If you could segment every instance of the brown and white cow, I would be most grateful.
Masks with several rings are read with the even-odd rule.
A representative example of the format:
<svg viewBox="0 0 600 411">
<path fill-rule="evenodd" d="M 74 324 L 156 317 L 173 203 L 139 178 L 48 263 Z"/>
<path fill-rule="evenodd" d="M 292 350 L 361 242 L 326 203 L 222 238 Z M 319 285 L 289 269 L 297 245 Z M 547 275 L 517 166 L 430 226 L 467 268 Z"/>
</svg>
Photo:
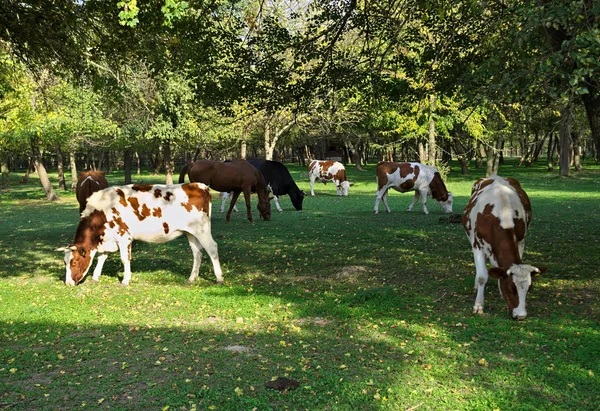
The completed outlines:
<svg viewBox="0 0 600 411">
<path fill-rule="evenodd" d="M 109 185 L 103 172 L 99 171 L 87 171 L 79 174 L 76 189 L 76 197 L 79 204 L 79 212 L 82 213 L 86 206 L 87 200 L 94 192 L 107 188 Z"/>
<path fill-rule="evenodd" d="M 463 213 L 462 223 L 471 244 L 476 268 L 475 286 L 477 293 L 473 313 L 483 313 L 484 303 L 484 288 L 489 276 L 498 280 L 500 292 L 506 302 L 511 318 L 521 320 L 527 316 L 526 305 L 526 296 L 532 284 L 532 276 L 545 272 L 547 267 L 537 267 L 523 263 L 524 240 L 532 215 L 531 204 L 529 198 L 516 179 L 493 175 L 488 178 L 481 178 L 474 183 L 470 199 Z M 486 268 L 486 259 L 488 259 L 493 268 Z"/>
<path fill-rule="evenodd" d="M 131 278 L 130 262 L 131 258 L 131 245 L 133 240 L 157 243 L 162 243 L 175 239 L 182 234 L 186 235 L 193 253 L 193 267 L 188 281 L 193 282 L 198 276 L 201 260 L 201 250 L 205 249 L 212 261 L 214 272 L 218 283 L 222 283 L 222 273 L 218 256 L 217 244 L 213 239 L 211 232 L 211 195 L 208 187 L 200 182 L 180 185 L 131 185 L 109 188 L 96 192 L 88 199 L 86 208 L 81 216 L 72 245 L 56 250 L 65 252 L 66 276 L 66 285 L 74 285 L 81 281 L 90 269 L 94 256 L 98 254 L 98 263 L 94 270 L 92 279 L 98 282 L 107 253 L 119 251 L 124 268 L 123 285 L 128 285 Z"/>
<path fill-rule="evenodd" d="M 312 160 L 308 167 L 309 178 L 310 182 L 311 196 L 315 196 L 314 189 L 314 184 L 317 180 L 323 183 L 332 182 L 336 185 L 337 196 L 348 196 L 348 191 L 350 186 L 354 185 L 347 180 L 345 167 L 339 162 L 331 160 Z"/>
<path fill-rule="evenodd" d="M 410 212 L 418 200 L 421 196 L 424 213 L 430 214 L 426 206 L 427 198 L 431 197 L 438 201 L 441 208 L 447 213 L 452 213 L 453 198 L 452 193 L 448 191 L 442 179 L 440 174 L 434 167 L 414 162 L 408 163 L 400 163 L 383 161 L 378 163 L 376 170 L 376 175 L 378 186 L 374 208 L 374 214 L 378 214 L 379 201 L 382 200 L 388 214 L 390 209 L 387 202 L 388 190 L 392 188 L 402 193 L 412 191 L 416 191 L 413 200 L 407 209 Z"/>
</svg>

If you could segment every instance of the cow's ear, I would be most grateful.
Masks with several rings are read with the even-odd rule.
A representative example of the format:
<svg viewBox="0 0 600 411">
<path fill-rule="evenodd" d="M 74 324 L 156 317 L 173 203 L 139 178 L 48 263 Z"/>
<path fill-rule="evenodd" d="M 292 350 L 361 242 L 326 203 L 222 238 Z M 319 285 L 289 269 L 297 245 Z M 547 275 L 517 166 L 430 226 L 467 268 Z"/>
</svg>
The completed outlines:
<svg viewBox="0 0 600 411">
<path fill-rule="evenodd" d="M 539 271 L 534 271 L 531 273 L 533 277 L 534 276 L 539 276 L 547 272 L 548 268 L 544 266 L 536 267 L 536 269 Z"/>
<path fill-rule="evenodd" d="M 503 269 L 498 267 L 496 267 L 488 269 L 488 275 L 493 278 L 496 279 L 500 279 L 508 276 L 507 272 Z"/>
</svg>

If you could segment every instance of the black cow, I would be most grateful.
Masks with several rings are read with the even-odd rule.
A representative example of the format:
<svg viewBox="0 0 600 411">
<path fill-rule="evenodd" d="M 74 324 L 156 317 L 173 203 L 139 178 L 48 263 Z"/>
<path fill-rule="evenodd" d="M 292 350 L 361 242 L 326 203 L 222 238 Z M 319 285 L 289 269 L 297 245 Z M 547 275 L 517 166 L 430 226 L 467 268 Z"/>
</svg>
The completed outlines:
<svg viewBox="0 0 600 411">
<path fill-rule="evenodd" d="M 291 176 L 287 168 L 281 162 L 266 160 L 255 159 L 247 161 L 261 171 L 270 191 L 272 192 L 277 210 L 281 212 L 283 211 L 278 201 L 278 196 L 289 195 L 295 209 L 299 211 L 302 210 L 302 204 L 305 194 L 298 187 Z M 222 210 L 227 199 L 227 195 L 224 195 L 222 201 Z"/>
</svg>

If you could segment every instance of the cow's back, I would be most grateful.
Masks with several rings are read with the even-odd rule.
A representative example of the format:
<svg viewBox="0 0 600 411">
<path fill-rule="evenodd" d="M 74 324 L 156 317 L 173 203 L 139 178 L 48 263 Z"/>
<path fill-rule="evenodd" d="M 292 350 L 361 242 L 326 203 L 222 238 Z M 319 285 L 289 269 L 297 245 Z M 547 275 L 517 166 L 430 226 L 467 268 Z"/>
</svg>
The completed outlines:
<svg viewBox="0 0 600 411">
<path fill-rule="evenodd" d="M 488 178 L 479 179 L 473 185 L 471 197 L 463 213 L 463 226 L 473 245 L 477 246 L 483 242 L 490 244 L 493 240 L 493 236 L 499 236 L 506 237 L 505 242 L 512 241 L 513 234 L 517 241 L 523 241 L 531 220 L 532 213 L 529 198 L 516 180 L 493 175 Z"/>
<path fill-rule="evenodd" d="M 210 223 L 211 203 L 211 196 L 207 186 L 200 183 L 190 183 L 181 185 L 141 185 L 137 184 L 117 187 L 111 187 L 93 194 L 88 200 L 88 204 L 81 218 L 96 212 L 102 212 L 106 217 L 106 229 L 115 237 L 125 235 L 138 239 L 151 242 L 162 242 L 167 241 L 181 234 L 181 231 L 187 231 L 191 226 L 200 222 L 205 215 Z"/>
</svg>

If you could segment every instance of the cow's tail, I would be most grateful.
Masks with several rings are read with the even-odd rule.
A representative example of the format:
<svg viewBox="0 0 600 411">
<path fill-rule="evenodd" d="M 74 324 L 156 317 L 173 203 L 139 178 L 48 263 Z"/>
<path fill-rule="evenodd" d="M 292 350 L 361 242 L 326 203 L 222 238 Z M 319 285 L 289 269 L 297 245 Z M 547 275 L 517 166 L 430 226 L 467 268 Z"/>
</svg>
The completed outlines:
<svg viewBox="0 0 600 411">
<path fill-rule="evenodd" d="M 178 182 L 181 184 L 185 182 L 185 175 L 187 174 L 190 167 L 191 163 L 187 163 L 181 170 Z"/>
</svg>

